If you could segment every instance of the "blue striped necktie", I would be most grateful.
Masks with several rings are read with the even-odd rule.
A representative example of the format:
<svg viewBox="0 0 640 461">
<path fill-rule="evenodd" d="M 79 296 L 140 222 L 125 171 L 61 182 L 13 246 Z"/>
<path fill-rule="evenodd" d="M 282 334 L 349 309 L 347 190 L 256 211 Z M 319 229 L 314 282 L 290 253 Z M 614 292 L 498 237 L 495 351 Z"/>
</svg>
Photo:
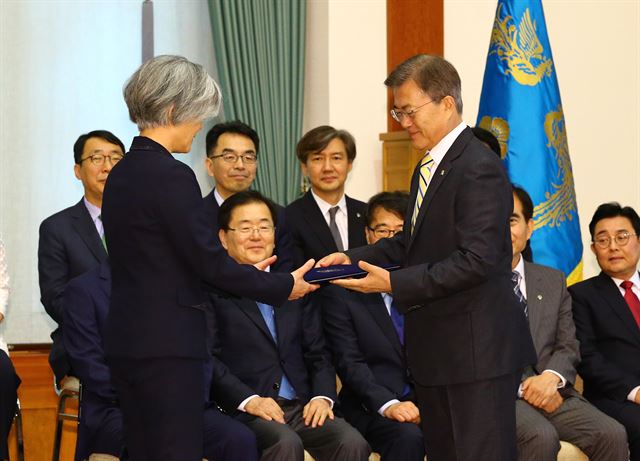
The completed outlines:
<svg viewBox="0 0 640 461">
<path fill-rule="evenodd" d="M 424 199 L 431 176 L 434 163 L 434 161 L 429 152 L 427 152 L 421 161 L 419 169 L 418 186 L 414 208 L 411 220 L 411 231 L 413 232 L 418 215 L 420 207 Z"/>
</svg>

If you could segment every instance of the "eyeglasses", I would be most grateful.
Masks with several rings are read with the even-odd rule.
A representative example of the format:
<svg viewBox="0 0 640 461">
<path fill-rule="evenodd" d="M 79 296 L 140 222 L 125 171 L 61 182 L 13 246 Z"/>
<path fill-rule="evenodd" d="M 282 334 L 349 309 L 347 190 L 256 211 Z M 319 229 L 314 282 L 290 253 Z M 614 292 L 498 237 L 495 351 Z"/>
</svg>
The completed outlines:
<svg viewBox="0 0 640 461">
<path fill-rule="evenodd" d="M 235 228 L 228 228 L 229 231 L 233 231 L 237 232 L 244 236 L 254 235 L 252 234 L 257 231 L 261 235 L 266 236 L 271 235 L 275 232 L 275 227 L 270 225 L 262 225 L 260 226 L 246 226 L 234 229 Z"/>
<path fill-rule="evenodd" d="M 412 121 L 415 115 L 418 111 L 418 110 L 435 101 L 433 99 L 413 109 L 407 111 L 403 111 L 395 109 L 390 110 L 391 115 L 397 122 L 401 123 L 404 118 L 409 117 Z"/>
<path fill-rule="evenodd" d="M 92 164 L 96 166 L 100 166 L 104 164 L 106 159 L 110 159 L 109 160 L 112 165 L 118 164 L 117 163 L 122 160 L 124 156 L 120 154 L 113 154 L 109 155 L 99 154 L 94 154 L 84 158 L 80 160 L 82 164 L 85 160 L 90 160 Z"/>
<path fill-rule="evenodd" d="M 606 236 L 599 237 L 593 240 L 593 243 L 598 247 L 604 249 L 608 248 L 613 240 L 619 246 L 625 246 L 629 241 L 632 236 L 637 236 L 637 234 L 633 234 L 625 231 L 626 232 L 621 232 L 615 235 L 614 237 Z"/>
<path fill-rule="evenodd" d="M 234 164 L 238 161 L 239 158 L 241 158 L 245 164 L 255 164 L 257 161 L 257 154 L 253 153 L 238 154 L 234 153 L 222 153 L 224 154 L 213 155 L 208 158 L 212 158 L 210 159 L 221 158 L 225 163 Z"/>
<path fill-rule="evenodd" d="M 400 232 L 404 229 L 397 229 L 397 230 L 385 228 L 374 228 L 368 227 L 369 230 L 374 233 L 375 236 L 379 238 L 385 238 L 392 237 L 396 234 Z"/>
</svg>

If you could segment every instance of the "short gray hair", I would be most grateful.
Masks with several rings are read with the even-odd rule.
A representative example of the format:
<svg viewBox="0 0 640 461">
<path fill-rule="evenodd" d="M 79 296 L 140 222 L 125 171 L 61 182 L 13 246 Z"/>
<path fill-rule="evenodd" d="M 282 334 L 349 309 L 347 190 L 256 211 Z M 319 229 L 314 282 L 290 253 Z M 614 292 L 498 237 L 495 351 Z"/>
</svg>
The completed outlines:
<svg viewBox="0 0 640 461">
<path fill-rule="evenodd" d="M 130 119 L 142 130 L 148 128 L 193 121 L 201 121 L 218 115 L 222 99 L 219 87 L 201 65 L 193 63 L 181 56 L 163 55 L 150 59 L 137 69 L 124 86 L 123 93 L 129 112 Z"/>
<path fill-rule="evenodd" d="M 463 104 L 461 94 L 461 81 L 459 75 L 454 66 L 443 58 L 438 56 L 424 54 L 420 54 L 412 57 L 399 64 L 389 75 L 383 83 L 390 88 L 397 88 L 407 81 L 412 80 L 420 87 L 422 91 L 438 102 L 447 96 L 451 96 L 455 102 L 457 112 L 462 115 Z"/>
</svg>

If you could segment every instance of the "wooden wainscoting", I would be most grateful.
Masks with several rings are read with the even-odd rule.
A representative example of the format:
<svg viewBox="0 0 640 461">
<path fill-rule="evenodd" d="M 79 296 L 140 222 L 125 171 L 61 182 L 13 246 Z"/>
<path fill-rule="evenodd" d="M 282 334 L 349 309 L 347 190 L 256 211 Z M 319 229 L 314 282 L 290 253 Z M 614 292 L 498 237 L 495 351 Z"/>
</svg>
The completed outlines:
<svg viewBox="0 0 640 461">
<path fill-rule="evenodd" d="M 411 178 L 414 169 L 420 158 L 424 155 L 424 151 L 420 151 L 413 148 L 411 140 L 407 132 L 403 130 L 379 134 L 379 138 L 383 143 L 383 191 L 409 191 Z"/>
<path fill-rule="evenodd" d="M 10 357 L 22 382 L 18 392 L 22 414 L 25 461 L 47 461 L 52 459 L 58 397 L 54 390 L 53 377 L 48 361 L 50 345 L 27 345 L 15 347 L 10 353 Z M 76 421 L 65 421 L 63 428 L 60 461 L 73 461 L 75 449 L 76 435 Z M 13 427 L 9 438 L 11 460 L 17 460 L 16 435 Z M 76 401 L 69 401 L 69 411 L 77 411 Z"/>
</svg>

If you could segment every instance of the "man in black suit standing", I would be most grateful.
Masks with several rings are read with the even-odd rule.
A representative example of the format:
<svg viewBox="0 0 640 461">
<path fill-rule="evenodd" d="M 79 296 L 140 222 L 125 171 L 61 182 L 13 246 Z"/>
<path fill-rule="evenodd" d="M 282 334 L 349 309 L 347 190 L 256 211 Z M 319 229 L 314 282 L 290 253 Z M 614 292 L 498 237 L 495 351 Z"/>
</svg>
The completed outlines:
<svg viewBox="0 0 640 461">
<path fill-rule="evenodd" d="M 97 266 L 108 258 L 103 242 L 104 233 L 101 215 L 102 199 L 105 182 L 113 166 L 124 157 L 124 145 L 117 137 L 108 131 L 96 130 L 80 136 L 74 144 L 74 172 L 77 179 L 81 181 L 84 189 L 84 196 L 78 203 L 47 218 L 41 223 L 38 251 L 38 267 L 41 301 L 46 311 L 58 324 L 58 328 L 52 332 L 51 337 L 53 341 L 49 361 L 55 376 L 57 385 L 70 373 L 69 361 L 64 348 L 62 327 L 64 307 L 62 295 L 67 284 L 71 279 Z"/>
<path fill-rule="evenodd" d="M 245 298 L 231 298 L 210 294 L 213 310 L 210 326 L 213 331 L 215 356 L 230 370 L 222 377 L 213 378 L 212 397 L 227 411 L 255 432 L 263 460 L 303 460 L 305 448 L 318 460 L 367 460 L 370 451 L 369 446 L 359 433 L 342 419 L 334 417 L 332 408 L 336 398 L 335 372 L 325 347 L 319 310 L 308 298 L 275 306 L 255 302 Z M 219 238 L 230 256 L 240 264 L 254 264 L 269 257 L 274 250 L 274 227 L 277 217 L 273 203 L 254 191 L 238 192 L 224 202 L 219 211 Z"/>
<path fill-rule="evenodd" d="M 319 291 L 317 295 L 322 307 L 325 332 L 342 385 L 340 393 L 340 405 L 346 419 L 363 434 L 375 452 L 380 453 L 382 460 L 407 461 L 423 461 L 425 454 L 423 439 L 420 429 L 419 411 L 415 404 L 415 394 L 409 379 L 404 350 L 404 320 L 393 304 L 393 295 L 387 294 L 350 292 L 338 287 L 330 286 Z M 372 197 L 368 202 L 366 235 L 368 244 L 373 244 L 382 238 L 388 238 L 402 231 L 404 217 L 408 204 L 408 194 L 401 192 L 383 192 Z"/>
<path fill-rule="evenodd" d="M 205 210 L 211 221 L 211 225 L 217 229 L 217 217 L 219 208 L 225 199 L 238 192 L 248 190 L 255 179 L 259 156 L 259 138 L 257 133 L 254 129 L 238 120 L 214 125 L 206 135 L 206 153 L 205 166 L 209 175 L 215 179 L 215 187 L 204 199 Z M 293 269 L 291 237 L 285 225 L 285 214 L 283 206 L 277 205 L 278 211 L 278 226 L 276 230 L 276 245 L 275 254 L 278 258 L 275 263 L 271 265 L 271 270 L 278 272 L 289 272 Z"/>
<path fill-rule="evenodd" d="M 518 461 L 556 461 L 560 447 L 560 440 L 568 441 L 583 450 L 591 461 L 627 461 L 628 457 L 626 434 L 621 425 L 592 406 L 573 387 L 576 377 L 576 367 L 579 361 L 579 346 L 575 333 L 575 327 L 571 312 L 571 299 L 567 290 L 565 275 L 558 270 L 525 261 L 522 254 L 534 228 L 532 200 L 524 189 L 513 185 L 514 207 L 510 222 L 513 251 L 512 263 L 514 290 L 527 316 L 538 359 L 534 366 L 527 368 L 523 374 L 516 406 Z"/>
<path fill-rule="evenodd" d="M 430 461 L 475 460 L 516 460 L 515 413 L 516 383 L 523 367 L 535 361 L 535 353 L 524 315 L 518 305 L 511 286 L 511 244 L 508 225 L 513 206 L 510 184 L 500 160 L 474 136 L 470 128 L 462 122 L 461 84 L 457 71 L 449 62 L 437 56 L 417 55 L 400 64 L 384 82 L 393 91 L 394 103 L 392 115 L 408 132 L 415 147 L 426 153 L 415 169 L 411 184 L 410 207 L 404 221 L 404 232 L 390 239 L 382 239 L 375 245 L 325 257 L 320 266 L 353 262 L 369 272 L 366 278 L 334 282 L 344 287 L 366 292 L 392 292 L 396 307 L 405 314 L 406 348 L 409 366 L 417 394 L 427 454 Z M 401 263 L 403 268 L 391 273 L 377 266 L 391 262 Z"/>
<path fill-rule="evenodd" d="M 366 244 L 364 232 L 366 204 L 345 195 L 345 184 L 356 155 L 355 141 L 351 134 L 344 130 L 338 130 L 329 126 L 319 126 L 306 133 L 297 144 L 296 152 L 300 163 L 303 175 L 308 178 L 311 186 L 304 196 L 291 203 L 286 209 L 287 226 L 293 238 L 294 265 L 297 266 L 310 258 L 318 259 L 330 253 L 358 247 Z"/>
<path fill-rule="evenodd" d="M 592 241 L 591 248 L 602 271 L 599 275 L 573 285 L 569 289 L 573 302 L 573 314 L 582 357 L 578 370 L 584 381 L 584 396 L 603 412 L 617 420 L 626 428 L 631 461 L 640 461 L 640 278 L 637 267 L 640 259 L 640 217 L 632 207 L 621 207 L 617 202 L 599 205 L 589 225 Z"/>
</svg>

